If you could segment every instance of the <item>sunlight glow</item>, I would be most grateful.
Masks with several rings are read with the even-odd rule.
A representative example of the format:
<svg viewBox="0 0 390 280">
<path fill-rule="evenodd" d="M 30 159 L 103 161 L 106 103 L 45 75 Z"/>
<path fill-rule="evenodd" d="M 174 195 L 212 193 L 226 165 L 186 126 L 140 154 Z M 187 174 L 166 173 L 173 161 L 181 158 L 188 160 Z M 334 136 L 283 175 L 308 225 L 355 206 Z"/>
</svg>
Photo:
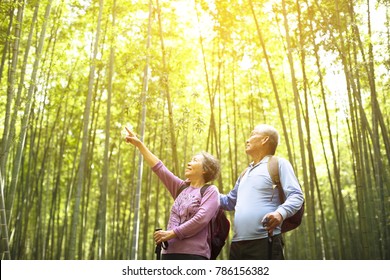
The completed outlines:
<svg viewBox="0 0 390 280">
<path fill-rule="evenodd" d="M 253 67 L 253 63 L 249 56 L 246 54 L 245 53 L 242 59 L 239 63 L 239 67 L 240 66 L 242 70 L 246 71 L 252 68 Z"/>
</svg>

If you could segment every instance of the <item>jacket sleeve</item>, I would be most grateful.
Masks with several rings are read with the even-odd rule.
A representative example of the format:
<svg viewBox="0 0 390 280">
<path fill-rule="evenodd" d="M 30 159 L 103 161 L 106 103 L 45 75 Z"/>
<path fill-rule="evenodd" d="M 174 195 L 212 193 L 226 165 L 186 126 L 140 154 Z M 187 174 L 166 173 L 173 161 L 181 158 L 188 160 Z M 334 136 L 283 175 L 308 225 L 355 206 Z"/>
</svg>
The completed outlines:
<svg viewBox="0 0 390 280">
<path fill-rule="evenodd" d="M 156 165 L 152 167 L 152 171 L 155 172 L 155 173 L 166 187 L 171 194 L 173 198 L 176 198 L 176 195 L 179 188 L 184 184 L 184 180 L 181 179 L 176 176 L 160 161 L 156 164 Z"/>
<path fill-rule="evenodd" d="M 279 206 L 276 210 L 283 216 L 283 220 L 294 215 L 301 207 L 304 201 L 304 196 L 298 180 L 290 163 L 288 160 L 281 158 L 279 160 L 279 167 L 280 181 L 286 198 L 284 203 Z"/>
<path fill-rule="evenodd" d="M 220 207 L 225 210 L 230 211 L 234 210 L 235 208 L 236 203 L 237 199 L 237 193 L 239 184 L 239 180 L 238 179 L 233 189 L 227 194 L 221 194 L 219 195 L 220 203 Z"/>
<path fill-rule="evenodd" d="M 220 202 L 221 208 L 228 211 L 232 211 L 235 210 L 235 204 L 236 206 L 238 188 L 241 180 L 247 172 L 248 170 L 248 168 L 246 168 L 241 174 L 237 180 L 234 187 L 228 194 L 224 195 L 225 194 L 220 194 Z"/>
</svg>

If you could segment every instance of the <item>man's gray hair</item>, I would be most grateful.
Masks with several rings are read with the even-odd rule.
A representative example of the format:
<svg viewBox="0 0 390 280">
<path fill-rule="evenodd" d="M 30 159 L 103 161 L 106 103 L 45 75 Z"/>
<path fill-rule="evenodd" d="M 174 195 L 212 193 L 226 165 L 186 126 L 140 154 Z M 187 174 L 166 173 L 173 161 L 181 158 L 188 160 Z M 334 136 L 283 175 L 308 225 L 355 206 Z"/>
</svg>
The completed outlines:
<svg viewBox="0 0 390 280">
<path fill-rule="evenodd" d="M 255 131 L 258 133 L 265 134 L 263 135 L 269 136 L 269 140 L 275 153 L 277 147 L 279 143 L 279 139 L 280 137 L 278 132 L 273 126 L 265 124 L 260 124 L 255 127 L 254 130 Z"/>
</svg>

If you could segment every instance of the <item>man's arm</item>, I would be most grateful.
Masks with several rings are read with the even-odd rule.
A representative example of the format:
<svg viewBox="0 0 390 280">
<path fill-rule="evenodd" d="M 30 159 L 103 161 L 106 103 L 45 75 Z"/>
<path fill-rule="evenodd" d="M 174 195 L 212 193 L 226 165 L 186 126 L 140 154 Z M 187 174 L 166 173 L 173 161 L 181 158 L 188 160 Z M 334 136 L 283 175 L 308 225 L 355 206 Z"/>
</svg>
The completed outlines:
<svg viewBox="0 0 390 280">
<path fill-rule="evenodd" d="M 294 215 L 301 207 L 304 201 L 304 196 L 301 188 L 297 178 L 291 165 L 290 162 L 285 159 L 280 159 L 279 168 L 280 180 L 283 190 L 286 199 L 285 199 L 284 203 L 279 206 L 277 210 L 282 216 L 284 220 L 285 219 Z"/>
<path fill-rule="evenodd" d="M 236 183 L 234 188 L 227 194 L 221 194 L 219 195 L 220 201 L 220 207 L 225 210 L 231 211 L 235 209 L 235 207 L 237 199 L 237 193 L 238 191 L 239 179 Z"/>
<path fill-rule="evenodd" d="M 262 221 L 264 224 L 266 229 L 271 236 L 273 234 L 273 230 L 283 222 L 283 220 L 294 215 L 301 207 L 304 201 L 304 197 L 299 183 L 296 177 L 293 169 L 289 161 L 283 158 L 279 158 L 279 175 L 284 194 L 286 198 L 283 204 L 279 205 L 276 211 L 267 214 Z"/>
</svg>

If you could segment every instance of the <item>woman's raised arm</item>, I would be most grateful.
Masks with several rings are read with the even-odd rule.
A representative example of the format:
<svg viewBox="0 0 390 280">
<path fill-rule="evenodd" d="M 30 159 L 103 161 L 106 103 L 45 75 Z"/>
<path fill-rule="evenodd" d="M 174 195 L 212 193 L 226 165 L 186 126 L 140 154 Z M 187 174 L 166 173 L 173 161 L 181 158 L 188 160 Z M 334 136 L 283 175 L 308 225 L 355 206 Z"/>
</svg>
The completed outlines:
<svg viewBox="0 0 390 280">
<path fill-rule="evenodd" d="M 135 134 L 130 130 L 126 127 L 125 128 L 128 134 L 125 138 L 126 142 L 131 144 L 138 148 L 140 152 L 149 166 L 152 167 L 156 165 L 160 160 L 157 156 L 155 156 Z"/>
</svg>

